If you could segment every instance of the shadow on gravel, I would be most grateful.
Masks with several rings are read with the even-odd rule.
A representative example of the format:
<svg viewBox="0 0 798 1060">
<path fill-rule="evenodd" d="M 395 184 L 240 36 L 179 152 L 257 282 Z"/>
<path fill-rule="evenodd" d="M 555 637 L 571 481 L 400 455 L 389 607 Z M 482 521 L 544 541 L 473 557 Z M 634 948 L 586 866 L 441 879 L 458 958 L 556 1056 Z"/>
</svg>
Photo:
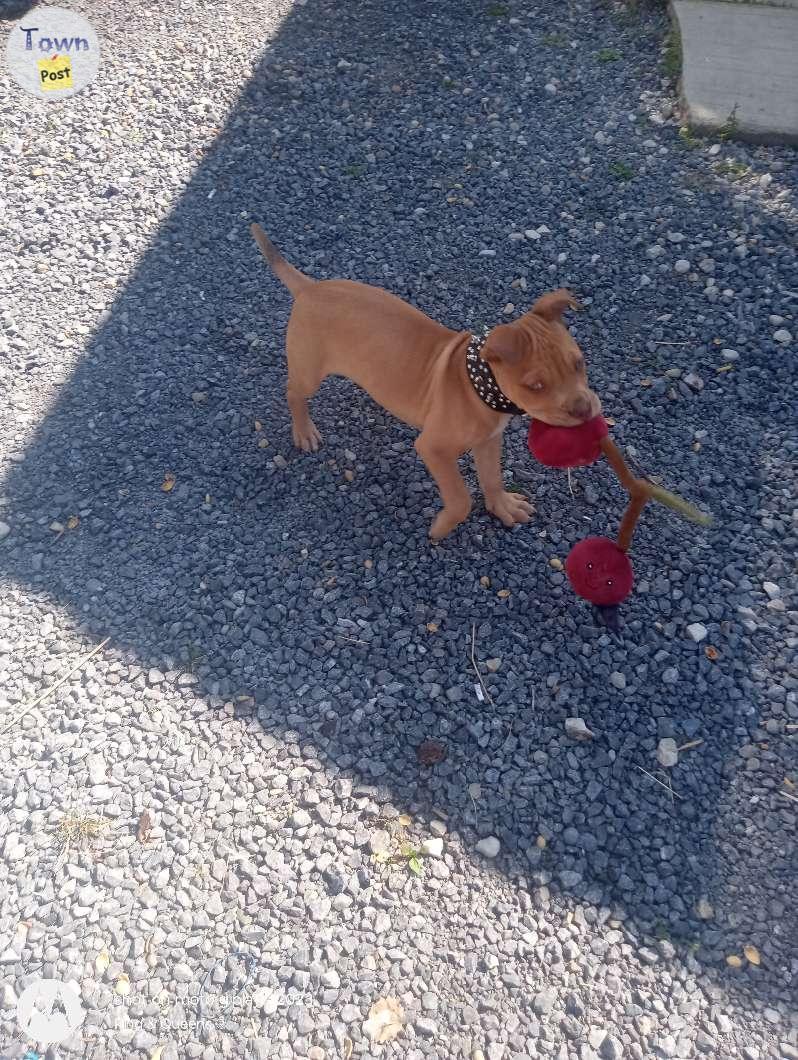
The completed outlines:
<svg viewBox="0 0 798 1060">
<path fill-rule="evenodd" d="M 760 827 L 767 803 L 786 834 L 785 808 L 766 801 L 741 816 L 747 764 L 768 736 L 757 728 L 777 652 L 763 632 L 749 637 L 740 628 L 735 607 L 761 584 L 759 549 L 749 523 L 762 505 L 768 454 L 778 450 L 779 383 L 768 368 L 766 336 L 732 302 L 709 303 L 688 281 L 639 287 L 639 274 L 658 275 L 644 248 L 667 228 L 698 236 L 705 214 L 729 216 L 728 228 L 741 227 L 735 187 L 713 180 L 691 189 L 684 176 L 703 176 L 702 161 L 680 150 L 674 128 L 651 132 L 672 147 L 656 179 L 615 180 L 585 127 L 602 127 L 603 102 L 566 55 L 560 98 L 549 106 L 533 56 L 516 56 L 517 73 L 490 59 L 503 27 L 479 5 L 410 3 L 396 21 L 396 4 L 368 1 L 340 17 L 340 5 L 313 1 L 294 9 L 178 206 L 93 339 L 34 442 L 4 483 L 15 532 L 0 549 L 1 574 L 69 607 L 94 637 L 108 636 L 119 658 L 185 683 L 186 710 L 233 704 L 235 716 L 257 715 L 266 729 L 312 751 L 418 818 L 445 813 L 450 828 L 471 848 L 480 835 L 495 834 L 503 844 L 497 867 L 523 887 L 550 886 L 555 902 L 580 903 L 594 923 L 621 917 L 642 946 L 675 945 L 680 960 L 763 1003 L 785 996 L 783 970 L 796 965 L 794 912 L 782 909 L 782 936 L 752 929 L 750 906 L 761 901 L 757 848 L 750 831 Z M 592 622 L 547 561 L 589 532 L 604 532 L 620 514 L 623 501 L 603 467 L 578 474 L 578 495 L 572 501 L 562 477 L 530 465 L 518 423 L 507 445 L 510 477 L 524 481 L 537 497 L 537 525 L 508 535 L 477 510 L 470 523 L 440 549 L 425 539 L 435 496 L 413 452 L 410 433 L 344 382 L 327 383 L 314 405 L 326 446 L 316 458 L 291 452 L 281 342 L 290 304 L 255 251 L 246 231 L 257 218 L 294 262 L 315 276 L 341 275 L 384 285 L 453 327 L 495 320 L 508 300 L 568 281 L 593 299 L 575 325 L 621 441 L 635 446 L 663 480 L 716 511 L 719 526 L 708 537 L 651 510 L 634 545 L 640 591 L 627 609 L 628 626 L 614 641 Z M 746 205 L 748 223 L 776 250 L 773 261 L 751 244 L 750 271 L 775 268 L 787 239 L 786 223 Z M 643 20 L 636 31 L 642 65 L 619 76 L 616 92 L 632 101 L 649 62 L 655 69 L 660 23 Z M 637 767 L 656 773 L 656 741 L 701 741 L 673 771 L 674 798 Z M 639 379 L 673 366 L 697 370 L 707 384 L 699 394 L 640 388 Z M 507 242 L 511 230 L 546 223 L 570 264 L 550 266 L 552 250 Z M 502 660 L 496 675 L 485 676 L 496 706 L 478 702 L 469 639 L 475 626 L 478 658 Z M 766 957 L 759 973 L 732 973 L 724 956 L 753 941 Z M 683 636 L 699 614 L 721 658 L 715 663 Z M 424 738 L 445 742 L 448 754 L 442 765 L 422 768 L 415 757 Z M 581 715 L 597 735 L 590 745 L 564 740 L 564 718 Z M 714 338 L 742 351 L 741 367 L 718 376 Z M 602 43 L 601 13 L 574 28 L 586 52 Z M 788 887 L 788 853 L 769 864 L 766 894 Z M 725 915 L 704 923 L 694 914 L 699 898 L 707 898 Z M 54 545 L 52 519 L 82 518 Z M 694 429 L 709 431 L 700 460 L 691 448 Z M 739 271 L 718 280 L 739 290 L 746 282 Z M 584 180 L 577 160 L 583 151 L 595 157 Z M 508 142 L 517 119 L 527 144 Z M 509 286 L 511 279 L 528 276 L 529 292 Z M 170 493 L 160 489 L 166 472 L 177 480 Z M 466 789 L 481 784 L 476 808 Z"/>
</svg>

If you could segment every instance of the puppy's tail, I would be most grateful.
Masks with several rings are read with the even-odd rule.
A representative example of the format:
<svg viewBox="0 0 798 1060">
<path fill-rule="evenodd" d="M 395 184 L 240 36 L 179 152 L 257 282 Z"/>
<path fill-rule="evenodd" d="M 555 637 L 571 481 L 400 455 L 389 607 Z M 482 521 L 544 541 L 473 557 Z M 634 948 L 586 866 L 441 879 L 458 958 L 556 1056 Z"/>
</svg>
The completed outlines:
<svg viewBox="0 0 798 1060">
<path fill-rule="evenodd" d="M 288 263 L 269 239 L 263 230 L 256 222 L 250 226 L 251 233 L 261 252 L 276 275 L 295 297 L 304 289 L 315 282 Z"/>
</svg>

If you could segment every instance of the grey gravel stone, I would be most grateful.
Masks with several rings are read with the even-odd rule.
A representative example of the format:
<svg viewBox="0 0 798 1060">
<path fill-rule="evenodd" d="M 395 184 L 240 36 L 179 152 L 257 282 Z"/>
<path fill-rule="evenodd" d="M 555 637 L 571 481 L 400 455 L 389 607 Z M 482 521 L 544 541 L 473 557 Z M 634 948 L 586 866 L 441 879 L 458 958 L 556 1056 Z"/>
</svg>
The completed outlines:
<svg viewBox="0 0 798 1060">
<path fill-rule="evenodd" d="M 593 738 L 593 734 L 586 724 L 583 718 L 576 717 L 565 718 L 565 730 L 568 737 L 578 741 L 585 741 Z"/>
<path fill-rule="evenodd" d="M 500 842 L 495 836 L 489 836 L 482 839 L 477 843 L 475 848 L 477 852 L 486 858 L 491 859 L 495 858 L 499 854 L 501 846 Z"/>
</svg>

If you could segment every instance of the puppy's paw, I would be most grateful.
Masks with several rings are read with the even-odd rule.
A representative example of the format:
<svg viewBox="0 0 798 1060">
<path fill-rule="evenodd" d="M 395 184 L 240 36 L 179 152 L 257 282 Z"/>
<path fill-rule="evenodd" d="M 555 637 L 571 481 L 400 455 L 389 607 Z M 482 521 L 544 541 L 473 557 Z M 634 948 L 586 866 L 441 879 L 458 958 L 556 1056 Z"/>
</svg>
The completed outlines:
<svg viewBox="0 0 798 1060">
<path fill-rule="evenodd" d="M 470 499 L 457 508 L 447 507 L 441 510 L 432 523 L 429 533 L 430 539 L 436 544 L 446 537 L 467 518 L 471 508 L 471 503 Z"/>
<path fill-rule="evenodd" d="M 528 523 L 536 512 L 534 506 L 521 494 L 504 491 L 493 498 L 486 499 L 486 507 L 488 511 L 500 520 L 505 527 L 512 527 L 518 524 Z"/>
<path fill-rule="evenodd" d="M 311 420 L 307 424 L 300 427 L 294 425 L 292 429 L 293 440 L 296 447 L 306 452 L 315 452 L 318 450 L 322 440 L 319 432 L 315 425 Z"/>
</svg>

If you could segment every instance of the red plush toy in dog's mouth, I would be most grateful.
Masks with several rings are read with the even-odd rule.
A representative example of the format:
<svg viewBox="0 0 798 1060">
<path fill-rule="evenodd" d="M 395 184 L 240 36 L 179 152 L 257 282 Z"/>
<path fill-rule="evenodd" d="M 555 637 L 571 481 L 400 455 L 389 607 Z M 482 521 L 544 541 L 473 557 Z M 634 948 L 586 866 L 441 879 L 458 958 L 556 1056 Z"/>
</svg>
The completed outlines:
<svg viewBox="0 0 798 1060">
<path fill-rule="evenodd" d="M 539 461 L 547 466 L 564 469 L 592 464 L 604 454 L 629 495 L 629 502 L 620 525 L 617 542 L 605 537 L 588 537 L 573 547 L 565 563 L 566 574 L 575 592 L 596 606 L 603 621 L 611 627 L 617 626 L 617 607 L 631 592 L 633 585 L 633 571 L 628 552 L 636 524 L 647 500 L 654 499 L 678 511 L 687 518 L 703 525 L 709 525 L 711 519 L 678 496 L 647 480 L 634 477 L 629 470 L 620 451 L 609 436 L 609 426 L 602 416 L 598 416 L 577 427 L 569 428 L 555 427 L 533 420 L 528 431 L 528 448 Z"/>
</svg>

